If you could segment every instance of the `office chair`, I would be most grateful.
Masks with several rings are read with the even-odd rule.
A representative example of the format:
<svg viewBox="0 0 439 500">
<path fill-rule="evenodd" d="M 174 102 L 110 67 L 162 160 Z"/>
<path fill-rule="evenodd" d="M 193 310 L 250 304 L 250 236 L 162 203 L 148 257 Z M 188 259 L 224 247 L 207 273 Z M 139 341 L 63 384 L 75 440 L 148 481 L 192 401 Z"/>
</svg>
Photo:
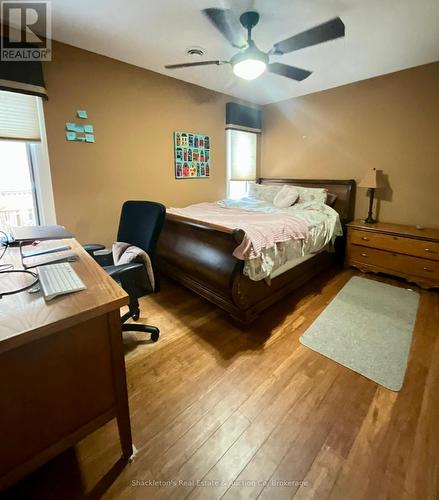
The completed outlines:
<svg viewBox="0 0 439 500">
<path fill-rule="evenodd" d="M 117 238 L 117 242 L 124 242 L 139 247 L 147 253 L 151 261 L 155 283 L 155 289 L 151 289 L 144 263 L 134 262 L 115 266 L 111 255 L 95 255 L 96 250 L 105 250 L 105 245 L 95 244 L 89 244 L 83 245 L 84 249 L 107 271 L 109 275 L 119 282 L 129 296 L 129 311 L 121 317 L 122 331 L 137 331 L 150 333 L 152 342 L 157 342 L 160 333 L 158 327 L 142 324 L 124 323 L 131 318 L 137 322 L 140 315 L 138 297 L 142 296 L 151 291 L 158 292 L 160 286 L 156 263 L 156 249 L 160 233 L 164 222 L 166 210 L 162 204 L 148 201 L 126 201 L 122 208 Z"/>
</svg>

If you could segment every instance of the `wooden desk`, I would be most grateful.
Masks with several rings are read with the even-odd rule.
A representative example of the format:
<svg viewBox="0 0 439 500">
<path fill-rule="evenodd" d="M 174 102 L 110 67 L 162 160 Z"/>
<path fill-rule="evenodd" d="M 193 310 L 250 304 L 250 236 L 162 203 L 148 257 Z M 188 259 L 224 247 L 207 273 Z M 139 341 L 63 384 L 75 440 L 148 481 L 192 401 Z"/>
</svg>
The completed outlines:
<svg viewBox="0 0 439 500">
<path fill-rule="evenodd" d="M 127 460 L 132 454 L 132 445 L 119 308 L 128 303 L 128 296 L 94 261 L 75 240 L 64 240 L 81 258 L 71 265 L 87 286 L 86 290 L 56 298 L 46 304 L 41 293 L 33 294 L 25 292 L 0 299 L 0 491 L 71 446 L 113 418 L 117 419 L 123 457 Z M 1 263 L 13 263 L 16 268 L 20 268 L 18 248 L 9 248 Z M 15 288 L 19 279 L 2 275 L 0 281 L 2 289 Z M 54 241 L 40 244 L 54 246 Z M 31 279 L 23 276 L 21 280 Z"/>
</svg>

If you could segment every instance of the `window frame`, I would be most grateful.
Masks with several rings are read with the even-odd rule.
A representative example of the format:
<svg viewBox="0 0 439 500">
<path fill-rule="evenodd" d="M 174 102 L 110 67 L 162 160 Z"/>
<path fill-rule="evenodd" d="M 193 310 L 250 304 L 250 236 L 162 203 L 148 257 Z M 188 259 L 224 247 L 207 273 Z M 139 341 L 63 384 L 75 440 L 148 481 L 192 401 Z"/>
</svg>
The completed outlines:
<svg viewBox="0 0 439 500">
<path fill-rule="evenodd" d="M 41 225 L 40 207 L 39 198 L 37 191 L 35 170 L 35 166 L 31 148 L 31 143 L 26 143 L 26 151 L 27 155 L 29 172 L 30 176 L 31 183 L 33 204 L 35 216 L 36 224 Z"/>
<path fill-rule="evenodd" d="M 41 138 L 41 142 L 29 142 L 28 145 L 31 162 L 35 184 L 35 198 L 38 205 L 38 212 L 40 224 L 44 225 L 57 224 L 50 165 L 44 114 L 43 102 L 41 97 L 37 97 L 37 106 L 38 116 Z"/>
</svg>

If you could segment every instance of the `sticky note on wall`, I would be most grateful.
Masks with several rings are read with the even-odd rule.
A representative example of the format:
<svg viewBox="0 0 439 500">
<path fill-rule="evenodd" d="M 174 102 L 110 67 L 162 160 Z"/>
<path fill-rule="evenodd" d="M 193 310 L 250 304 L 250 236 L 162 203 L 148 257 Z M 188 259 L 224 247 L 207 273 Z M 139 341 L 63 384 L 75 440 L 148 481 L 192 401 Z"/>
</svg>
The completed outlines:
<svg viewBox="0 0 439 500">
<path fill-rule="evenodd" d="M 93 134 L 85 134 L 85 138 L 86 142 L 90 143 L 94 143 L 95 142 L 95 138 Z"/>
<path fill-rule="evenodd" d="M 88 117 L 87 111 L 85 110 L 77 110 L 77 116 L 82 119 L 87 119 Z"/>
<path fill-rule="evenodd" d="M 94 130 L 93 125 L 89 124 L 83 126 L 84 130 L 85 133 L 89 133 L 93 134 L 94 132 Z"/>
<path fill-rule="evenodd" d="M 66 139 L 69 141 L 75 141 L 76 139 L 76 133 L 72 131 L 66 131 Z"/>
<path fill-rule="evenodd" d="M 73 131 L 79 133 L 83 133 L 84 131 L 84 126 L 73 123 L 68 122 L 67 124 L 66 122 L 66 130 L 71 131 Z"/>
</svg>

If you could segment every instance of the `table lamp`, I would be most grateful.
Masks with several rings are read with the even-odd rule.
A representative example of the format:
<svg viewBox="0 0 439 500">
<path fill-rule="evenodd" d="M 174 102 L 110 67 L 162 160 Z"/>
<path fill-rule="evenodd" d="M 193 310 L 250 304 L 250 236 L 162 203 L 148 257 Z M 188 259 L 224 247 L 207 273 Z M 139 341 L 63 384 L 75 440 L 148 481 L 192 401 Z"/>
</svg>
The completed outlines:
<svg viewBox="0 0 439 500">
<path fill-rule="evenodd" d="M 373 169 L 368 170 L 364 177 L 358 185 L 360 187 L 368 188 L 370 197 L 369 204 L 369 208 L 368 215 L 364 222 L 367 223 L 375 223 L 376 221 L 372 215 L 374 195 L 376 189 L 384 187 L 384 183 L 381 175 L 381 171 L 377 171 L 374 167 Z"/>
</svg>

